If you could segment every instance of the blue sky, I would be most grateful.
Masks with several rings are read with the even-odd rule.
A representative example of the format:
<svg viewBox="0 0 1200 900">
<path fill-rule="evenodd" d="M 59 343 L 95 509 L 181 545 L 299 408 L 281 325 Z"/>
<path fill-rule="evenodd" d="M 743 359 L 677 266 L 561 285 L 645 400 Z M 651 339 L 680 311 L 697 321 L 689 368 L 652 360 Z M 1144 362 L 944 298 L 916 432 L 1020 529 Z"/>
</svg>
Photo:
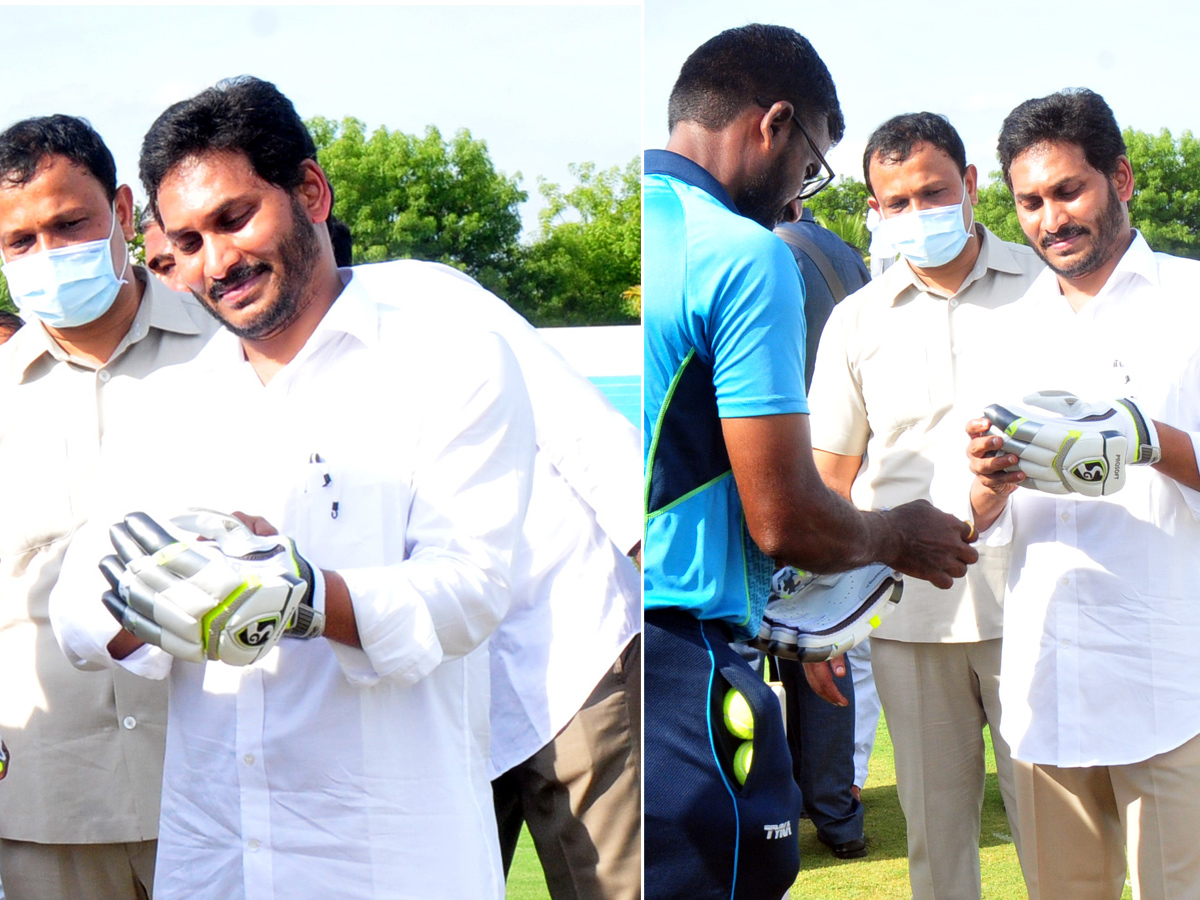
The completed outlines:
<svg viewBox="0 0 1200 900">
<path fill-rule="evenodd" d="M 27 116 L 64 112 L 87 117 L 113 150 L 120 178 L 143 197 L 135 170 L 143 132 L 167 105 L 193 95 L 223 77 L 249 73 L 275 82 L 304 116 L 357 117 L 370 126 L 421 134 L 432 123 L 448 137 L 461 127 L 486 140 L 495 166 L 510 175 L 520 172 L 531 201 L 522 209 L 527 229 L 536 226 L 537 175 L 562 184 L 570 182 L 567 163 L 591 161 L 603 168 L 624 164 L 640 152 L 641 10 L 637 5 L 577 6 L 176 6 L 158 3 L 134 6 L 9 6 L 4 10 L 0 128 Z"/>
<path fill-rule="evenodd" d="M 791 26 L 809 38 L 832 72 L 847 121 L 847 135 L 829 157 L 835 171 L 862 179 L 861 155 L 871 130 L 892 115 L 925 109 L 947 115 L 963 137 L 969 161 L 976 164 L 984 178 L 997 167 L 994 144 L 1003 118 L 1017 103 L 1071 86 L 1085 86 L 1104 94 L 1121 125 L 1155 132 L 1167 126 L 1176 136 L 1185 129 L 1200 130 L 1200 93 L 1195 72 L 1199 55 L 1200 7 L 1193 3 L 1153 0 L 1136 4 L 1112 0 L 1057 5 L 1016 0 L 1005 2 L 954 0 L 826 0 L 820 3 L 803 0 L 647 0 L 645 7 L 646 74 L 645 87 L 645 146 L 660 147 L 666 142 L 666 107 L 670 89 L 687 54 L 723 29 L 757 21 Z"/>
</svg>

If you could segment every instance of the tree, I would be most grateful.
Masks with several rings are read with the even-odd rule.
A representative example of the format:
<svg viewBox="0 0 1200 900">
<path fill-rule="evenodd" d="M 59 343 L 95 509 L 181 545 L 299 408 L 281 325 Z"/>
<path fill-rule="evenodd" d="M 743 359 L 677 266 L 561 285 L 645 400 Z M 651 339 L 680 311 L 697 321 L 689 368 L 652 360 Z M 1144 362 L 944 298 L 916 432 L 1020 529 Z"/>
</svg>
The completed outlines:
<svg viewBox="0 0 1200 900">
<path fill-rule="evenodd" d="M 1200 259 L 1200 143 L 1190 131 L 1185 131 L 1178 140 L 1173 139 L 1170 130 L 1164 129 L 1156 135 L 1127 128 L 1122 132 L 1135 178 L 1135 189 L 1129 205 L 1132 224 L 1140 230 L 1153 250 Z"/>
<path fill-rule="evenodd" d="M 978 188 L 978 201 L 974 209 L 975 220 L 984 225 L 1002 240 L 1020 244 L 1025 244 L 1025 237 L 1018 220 L 1012 194 L 1004 182 L 999 171 L 989 173 L 990 182 Z"/>
<path fill-rule="evenodd" d="M 354 239 L 354 263 L 365 263 L 412 257 L 446 263 L 467 272 L 487 287 L 502 293 L 517 252 L 521 221 L 517 206 L 528 197 L 519 187 L 520 174 L 510 178 L 494 169 L 485 144 L 463 129 L 447 142 L 433 125 L 420 137 L 380 127 L 367 137 L 365 123 L 349 116 L 338 123 L 318 116 L 307 123 L 318 148 L 318 158 L 335 189 L 335 214 L 348 224 Z"/>
<path fill-rule="evenodd" d="M 537 325 L 635 324 L 640 318 L 641 228 L 641 158 L 636 156 L 623 170 L 617 166 L 599 172 L 591 162 L 568 167 L 577 184 L 569 191 L 539 178 L 539 190 L 547 204 L 540 214 L 540 233 L 535 241 L 523 249 L 519 273 L 514 280 L 510 302 Z"/>
<path fill-rule="evenodd" d="M 813 197 L 804 201 L 804 205 L 811 210 L 816 218 L 824 218 L 831 221 L 837 218 L 837 214 L 844 213 L 862 218 L 864 222 L 868 209 L 868 201 L 869 193 L 865 183 L 844 175 L 838 182 L 829 186 Z"/>
</svg>

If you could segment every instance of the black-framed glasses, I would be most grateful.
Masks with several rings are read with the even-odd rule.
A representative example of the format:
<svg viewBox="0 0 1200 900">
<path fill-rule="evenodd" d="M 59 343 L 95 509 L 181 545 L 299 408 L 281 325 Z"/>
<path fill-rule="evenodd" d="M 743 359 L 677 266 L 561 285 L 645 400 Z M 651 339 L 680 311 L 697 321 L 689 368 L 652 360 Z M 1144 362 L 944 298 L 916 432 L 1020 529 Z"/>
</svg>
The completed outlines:
<svg viewBox="0 0 1200 900">
<path fill-rule="evenodd" d="M 834 178 L 835 174 L 816 144 L 801 123 L 793 106 L 792 121 L 801 132 L 819 162 L 816 172 L 811 175 L 806 174 L 802 184 L 802 188 L 796 199 L 807 199 L 817 194 L 831 183 Z M 770 109 L 773 104 L 768 102 L 761 98 L 756 98 L 756 103 L 765 109 Z"/>
</svg>

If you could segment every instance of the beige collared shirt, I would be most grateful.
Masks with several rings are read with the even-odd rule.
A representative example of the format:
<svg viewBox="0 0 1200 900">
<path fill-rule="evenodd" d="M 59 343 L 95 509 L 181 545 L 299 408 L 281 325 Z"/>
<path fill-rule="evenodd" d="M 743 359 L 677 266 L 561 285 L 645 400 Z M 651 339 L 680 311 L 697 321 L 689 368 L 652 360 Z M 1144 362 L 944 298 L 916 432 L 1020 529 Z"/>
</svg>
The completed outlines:
<svg viewBox="0 0 1200 900">
<path fill-rule="evenodd" d="M 812 445 L 817 449 L 848 456 L 867 455 L 852 487 L 852 501 L 861 509 L 882 509 L 923 498 L 961 517 L 969 516 L 965 423 L 993 400 L 996 366 L 1003 363 L 1006 344 L 1015 336 L 995 333 L 996 310 L 1020 297 L 1044 266 L 1030 248 L 1001 241 L 979 224 L 982 244 L 976 264 L 958 291 L 950 297 L 923 284 L 907 263 L 899 262 L 835 308 L 823 332 L 809 398 Z M 873 634 L 879 637 L 903 641 L 957 642 L 993 639 L 1001 635 L 1003 594 L 1009 556 L 1004 549 L 981 548 L 981 559 L 946 592 L 909 577 L 900 606 Z"/>
<path fill-rule="evenodd" d="M 134 416 L 138 382 L 151 371 L 192 358 L 217 326 L 193 299 L 173 292 L 138 268 L 145 292 L 132 326 L 106 365 L 97 368 L 70 360 L 38 321 L 30 322 L 0 349 L 0 467 L 4 484 L 0 506 L 0 731 L 12 754 L 11 769 L 0 790 L 0 838 L 47 843 L 123 842 L 153 839 L 157 832 L 166 706 L 165 686 L 119 671 L 80 672 L 69 664 L 57 644 L 47 616 L 47 602 L 70 538 L 83 522 L 107 423 L 115 415 Z M 143 411 L 146 423 L 162 423 L 164 410 Z"/>
</svg>

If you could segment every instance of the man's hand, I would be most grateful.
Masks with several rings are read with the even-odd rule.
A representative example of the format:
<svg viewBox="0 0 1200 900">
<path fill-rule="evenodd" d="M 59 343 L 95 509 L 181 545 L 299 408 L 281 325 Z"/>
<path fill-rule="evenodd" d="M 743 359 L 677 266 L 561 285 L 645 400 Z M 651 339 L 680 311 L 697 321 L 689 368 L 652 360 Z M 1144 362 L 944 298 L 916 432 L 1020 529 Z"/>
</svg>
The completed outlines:
<svg viewBox="0 0 1200 900">
<path fill-rule="evenodd" d="M 977 530 L 984 531 L 991 526 L 1003 511 L 1009 496 L 1027 477 L 1025 473 L 1014 468 L 1019 461 L 1016 455 L 1002 451 L 1003 439 L 990 433 L 991 421 L 985 418 L 968 420 L 966 430 L 970 440 L 967 447 L 968 466 L 975 476 L 970 492 L 971 505 Z"/>
<path fill-rule="evenodd" d="M 951 588 L 954 578 L 964 577 L 968 566 L 978 560 L 978 552 L 969 544 L 976 538 L 976 531 L 971 524 L 939 510 L 927 501 L 919 499 L 881 513 L 887 520 L 899 545 L 898 550 L 888 564 L 902 573 L 928 581 L 942 589 Z"/>
<path fill-rule="evenodd" d="M 810 687 L 818 696 L 835 706 L 842 707 L 848 706 L 849 701 L 841 692 L 833 678 L 843 677 L 847 671 L 844 654 L 826 661 L 811 663 L 803 663 L 804 673 Z"/>
<path fill-rule="evenodd" d="M 220 660 L 233 665 L 247 665 L 259 659 L 286 633 L 299 637 L 317 637 L 322 619 L 313 612 L 314 572 L 286 538 L 258 538 L 235 518 L 207 511 L 193 511 L 173 522 L 211 541 L 178 542 L 145 513 L 133 513 L 109 530 L 118 555 L 106 557 L 99 566 L 113 589 L 104 595 L 104 603 L 128 632 L 188 661 Z"/>
</svg>

